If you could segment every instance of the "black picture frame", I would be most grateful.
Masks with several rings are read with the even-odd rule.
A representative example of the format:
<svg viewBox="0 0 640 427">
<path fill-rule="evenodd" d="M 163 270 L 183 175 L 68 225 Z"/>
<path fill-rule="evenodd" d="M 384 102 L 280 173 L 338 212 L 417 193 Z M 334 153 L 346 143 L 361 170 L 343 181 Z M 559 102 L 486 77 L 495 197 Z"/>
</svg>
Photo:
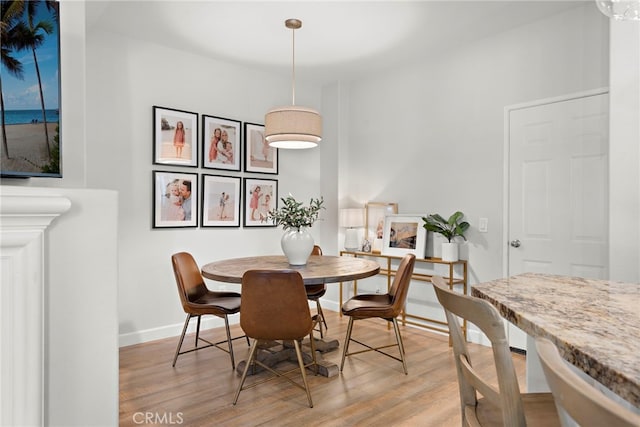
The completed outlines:
<svg viewBox="0 0 640 427">
<path fill-rule="evenodd" d="M 198 193 L 198 188 L 199 182 L 197 173 L 190 173 L 170 171 L 153 171 L 153 215 L 152 228 L 185 228 L 198 226 L 198 206 L 199 202 Z"/>
<path fill-rule="evenodd" d="M 201 227 L 240 227 L 242 212 L 240 208 L 242 198 L 241 177 L 216 175 L 202 174 L 202 190 Z"/>
<path fill-rule="evenodd" d="M 275 227 L 276 225 L 271 221 L 266 221 L 266 216 L 269 211 L 277 208 L 278 194 L 278 181 L 274 179 L 250 178 L 244 177 L 243 191 L 244 195 L 243 200 L 243 227 Z M 260 188 L 259 194 L 256 196 L 256 187 Z"/>
<path fill-rule="evenodd" d="M 241 171 L 241 122 L 237 120 L 202 114 L 202 168 L 217 169 L 233 171 Z M 230 143 L 230 147 L 225 147 L 225 137 L 227 143 Z"/>
<path fill-rule="evenodd" d="M 267 174 L 278 174 L 278 149 L 274 147 L 269 146 L 264 137 L 264 125 L 254 123 L 244 122 L 244 137 L 245 143 L 244 149 L 245 157 L 244 168 L 245 172 L 249 172 Z"/>
<path fill-rule="evenodd" d="M 153 106 L 153 164 L 182 166 L 187 167 L 198 167 L 198 158 L 197 154 L 198 146 L 198 113 L 159 106 Z M 179 131 L 181 124 L 184 132 Z"/>
</svg>

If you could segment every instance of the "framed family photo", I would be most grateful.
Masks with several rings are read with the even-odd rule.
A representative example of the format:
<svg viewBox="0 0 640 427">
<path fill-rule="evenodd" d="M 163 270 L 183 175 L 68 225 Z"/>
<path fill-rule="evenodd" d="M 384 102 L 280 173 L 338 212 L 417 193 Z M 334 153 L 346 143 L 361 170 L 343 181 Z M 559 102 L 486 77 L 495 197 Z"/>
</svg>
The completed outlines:
<svg viewBox="0 0 640 427">
<path fill-rule="evenodd" d="M 197 227 L 198 209 L 198 174 L 194 173 L 179 173 L 163 171 L 153 171 L 153 228 L 172 228 Z"/>
<path fill-rule="evenodd" d="M 413 253 L 418 258 L 424 258 L 426 246 L 426 230 L 422 225 L 423 222 L 420 215 L 387 215 L 385 218 L 383 238 L 383 244 L 382 253 L 389 255 L 398 255 L 402 256 L 408 253 Z"/>
<path fill-rule="evenodd" d="M 278 174 L 278 149 L 269 146 L 264 136 L 265 125 L 244 122 L 245 153 L 245 171 L 269 174 Z"/>
<path fill-rule="evenodd" d="M 216 116 L 202 115 L 202 123 L 203 128 L 202 135 L 202 156 L 203 160 L 202 164 L 203 168 L 219 169 L 235 171 L 240 171 L 241 157 L 241 122 Z"/>
<path fill-rule="evenodd" d="M 375 239 L 383 239 L 384 231 L 384 224 L 386 215 L 398 214 L 398 203 L 374 202 L 367 202 L 365 206 L 365 238 L 372 241 Z"/>
<path fill-rule="evenodd" d="M 264 179 L 244 178 L 244 221 L 243 225 L 246 227 L 276 227 L 272 221 L 266 221 L 267 216 L 269 211 L 273 210 L 277 205 L 277 188 L 278 180 Z"/>
<path fill-rule="evenodd" d="M 153 106 L 154 164 L 173 165 L 192 167 L 198 167 L 197 149 L 198 133 L 198 117 L 197 113 L 155 106 Z"/>
<path fill-rule="evenodd" d="M 201 227 L 240 227 L 241 177 L 208 175 L 202 174 L 202 212 Z"/>
</svg>

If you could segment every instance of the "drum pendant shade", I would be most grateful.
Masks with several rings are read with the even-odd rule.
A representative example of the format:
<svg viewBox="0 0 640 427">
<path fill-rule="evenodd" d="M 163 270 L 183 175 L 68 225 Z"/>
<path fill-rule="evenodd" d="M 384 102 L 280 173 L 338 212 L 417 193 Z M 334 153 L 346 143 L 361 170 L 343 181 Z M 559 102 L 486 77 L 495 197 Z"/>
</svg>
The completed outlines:
<svg viewBox="0 0 640 427">
<path fill-rule="evenodd" d="M 293 30 L 292 91 L 292 106 L 277 107 L 267 112 L 265 116 L 265 138 L 271 147 L 290 149 L 299 149 L 316 147 L 322 138 L 322 119 L 319 112 L 311 108 L 295 106 L 295 30 L 300 28 L 302 24 L 301 20 L 293 19 L 289 19 L 284 22 L 286 27 Z"/>
</svg>

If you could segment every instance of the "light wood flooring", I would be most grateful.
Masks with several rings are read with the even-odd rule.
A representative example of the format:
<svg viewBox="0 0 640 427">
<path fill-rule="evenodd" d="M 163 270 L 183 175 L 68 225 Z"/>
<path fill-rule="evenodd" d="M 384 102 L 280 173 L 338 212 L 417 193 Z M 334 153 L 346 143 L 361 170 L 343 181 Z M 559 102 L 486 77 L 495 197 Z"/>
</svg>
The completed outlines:
<svg viewBox="0 0 640 427">
<path fill-rule="evenodd" d="M 448 337 L 417 328 L 401 326 L 407 357 L 408 375 L 403 375 L 401 363 L 373 352 L 348 357 L 343 372 L 331 378 L 315 376 L 307 370 L 314 407 L 309 409 L 304 391 L 280 378 L 241 392 L 236 407 L 231 403 L 240 378 L 232 369 L 228 353 L 210 348 L 180 356 L 174 369 L 171 365 L 178 337 L 120 348 L 120 426 L 161 425 L 212 426 L 460 426 L 458 387 L 451 349 L 448 345 Z M 394 342 L 394 333 L 382 320 L 363 320 L 355 322 L 353 338 L 374 344 Z M 329 327 L 328 336 L 340 340 L 340 349 L 324 354 L 324 358 L 339 364 L 348 319 L 325 309 Z M 487 367 L 487 371 L 494 375 L 490 348 L 469 343 L 475 367 Z M 514 353 L 514 360 L 521 389 L 524 390 L 525 357 Z M 246 340 L 235 340 L 234 346 L 236 362 L 249 356 Z M 215 341 L 224 339 L 224 328 L 205 331 L 202 336 Z M 232 329 L 232 336 L 242 335 L 241 329 L 236 324 Z M 262 373 L 248 378 L 248 382 L 271 374 Z M 193 345 L 194 335 L 188 335 L 184 345 Z M 291 377 L 299 381 L 299 372 Z"/>
</svg>

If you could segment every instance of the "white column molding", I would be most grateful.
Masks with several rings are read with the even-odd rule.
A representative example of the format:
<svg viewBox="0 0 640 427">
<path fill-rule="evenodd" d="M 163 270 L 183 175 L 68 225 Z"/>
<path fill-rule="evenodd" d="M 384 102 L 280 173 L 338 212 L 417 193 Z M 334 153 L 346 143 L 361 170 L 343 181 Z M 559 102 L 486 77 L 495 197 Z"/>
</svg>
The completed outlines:
<svg viewBox="0 0 640 427">
<path fill-rule="evenodd" d="M 52 221 L 70 208 L 71 203 L 68 199 L 55 194 L 55 190 L 1 186 L 0 191 L 0 397 L 0 426 L 21 425 L 44 426 L 44 402 L 45 398 L 44 361 L 45 354 L 43 328 L 44 316 L 44 287 L 45 283 L 44 250 L 45 230 Z"/>
</svg>

